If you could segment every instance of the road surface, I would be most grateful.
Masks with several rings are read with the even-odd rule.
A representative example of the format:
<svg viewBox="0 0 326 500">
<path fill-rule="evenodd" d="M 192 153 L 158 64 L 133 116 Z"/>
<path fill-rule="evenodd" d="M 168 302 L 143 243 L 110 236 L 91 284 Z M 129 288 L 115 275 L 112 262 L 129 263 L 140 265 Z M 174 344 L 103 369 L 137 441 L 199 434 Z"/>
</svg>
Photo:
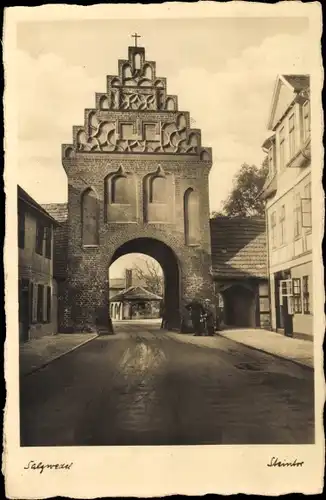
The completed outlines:
<svg viewBox="0 0 326 500">
<path fill-rule="evenodd" d="M 216 337 L 217 350 L 176 341 L 161 331 L 156 324 L 135 322 L 116 325 L 117 335 L 97 338 L 21 380 L 21 446 L 154 445 L 220 444 L 301 444 L 314 443 L 313 372 L 287 361 L 253 350 L 222 337 Z"/>
</svg>

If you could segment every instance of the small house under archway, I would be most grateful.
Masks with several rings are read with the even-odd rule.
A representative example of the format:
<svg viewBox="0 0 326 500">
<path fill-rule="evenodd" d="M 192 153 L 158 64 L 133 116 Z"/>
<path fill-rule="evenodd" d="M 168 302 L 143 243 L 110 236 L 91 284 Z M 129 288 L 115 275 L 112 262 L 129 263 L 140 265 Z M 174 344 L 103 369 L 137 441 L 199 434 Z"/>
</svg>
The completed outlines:
<svg viewBox="0 0 326 500">
<path fill-rule="evenodd" d="M 141 318 L 148 318 L 159 317 L 159 313 L 155 316 L 154 310 L 159 311 L 159 305 L 162 300 L 162 297 L 140 286 L 131 286 L 110 298 L 110 314 L 112 320 L 129 320 Z"/>
</svg>

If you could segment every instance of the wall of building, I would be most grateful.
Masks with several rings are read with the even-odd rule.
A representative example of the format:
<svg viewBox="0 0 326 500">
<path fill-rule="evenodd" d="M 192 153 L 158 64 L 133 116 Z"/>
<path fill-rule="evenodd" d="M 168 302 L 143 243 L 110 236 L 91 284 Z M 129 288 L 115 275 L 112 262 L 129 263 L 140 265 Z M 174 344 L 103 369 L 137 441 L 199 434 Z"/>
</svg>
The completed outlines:
<svg viewBox="0 0 326 500">
<path fill-rule="evenodd" d="M 277 190 L 275 195 L 267 201 L 266 206 L 268 241 L 269 267 L 272 329 L 277 330 L 283 322 L 276 319 L 281 315 L 281 307 L 275 300 L 279 301 L 279 290 L 276 290 L 276 275 L 278 284 L 280 273 L 287 273 L 288 279 L 299 278 L 302 282 L 302 276 L 309 276 L 309 286 L 312 291 L 312 226 L 311 201 L 304 201 L 311 197 L 311 166 L 306 156 L 301 156 L 301 167 L 293 167 L 293 160 L 309 142 L 309 130 L 304 132 L 303 113 L 303 101 L 289 105 L 290 92 L 284 87 L 281 92 L 277 110 L 277 120 L 281 119 L 275 129 L 275 147 L 274 154 Z M 312 308 L 309 314 L 293 312 L 293 335 L 312 335 Z M 295 135 L 295 147 L 290 148 L 290 119 L 294 115 Z M 282 128 L 284 133 L 284 161 L 281 160 L 280 141 L 280 136 Z M 309 299 L 312 305 L 312 294 Z"/>
<path fill-rule="evenodd" d="M 279 187 L 279 191 L 273 200 L 268 203 L 267 207 L 268 229 L 269 260 L 270 270 L 271 273 L 283 268 L 290 267 L 295 264 L 295 260 L 304 254 L 312 251 L 312 231 L 310 227 L 303 227 L 300 223 L 300 233 L 297 237 L 295 234 L 295 217 L 296 195 L 299 194 L 301 198 L 305 198 L 305 190 L 311 181 L 311 171 L 309 166 L 300 176 L 295 176 L 295 173 L 289 176 L 288 183 L 283 185 L 280 180 L 278 183 Z M 283 205 L 285 209 L 284 235 L 282 243 L 281 230 L 281 225 L 280 218 Z M 275 243 L 273 244 L 272 213 L 275 213 L 276 220 L 275 233 Z"/>
<path fill-rule="evenodd" d="M 212 297 L 212 282 L 209 271 L 211 266 L 208 189 L 208 178 L 210 163 L 198 159 L 171 155 L 168 159 L 152 155 L 146 156 L 132 155 L 97 155 L 77 153 L 75 158 L 63 160 L 69 177 L 68 200 L 68 304 L 70 319 L 70 327 L 80 329 L 97 321 L 103 321 L 107 317 L 108 301 L 107 293 L 108 285 L 108 268 L 115 253 L 122 245 L 140 238 L 150 238 L 162 244 L 157 254 L 150 254 L 153 244 L 141 252 L 150 255 L 158 261 L 165 272 L 169 273 L 170 261 L 166 249 L 170 249 L 174 257 L 179 274 L 179 289 L 170 291 L 170 296 L 177 295 L 188 300 L 197 296 L 204 297 Z M 122 163 L 126 171 L 131 171 L 137 180 L 138 192 L 135 210 L 135 221 L 107 221 L 105 215 L 106 208 L 105 199 L 105 180 L 110 172 L 116 172 Z M 172 195 L 175 201 L 173 218 L 164 223 L 147 222 L 144 217 L 144 176 L 156 172 L 158 163 L 166 176 L 173 176 Z M 83 245 L 81 200 L 86 185 L 92 186 L 98 195 L 98 245 Z M 192 188 L 199 194 L 199 219 L 197 241 L 188 246 L 185 241 L 184 198 L 185 190 Z M 169 276 L 165 276 L 168 287 Z"/>
<path fill-rule="evenodd" d="M 24 248 L 19 248 L 19 285 L 22 286 L 22 283 L 27 283 L 30 298 L 29 317 L 30 324 L 29 329 L 29 339 L 38 338 L 47 335 L 56 334 L 58 330 L 58 313 L 57 284 L 53 277 L 53 236 L 51 244 L 51 258 L 45 258 L 45 241 L 43 248 L 43 255 L 39 255 L 35 250 L 37 221 L 39 220 L 36 211 L 31 212 L 21 207 L 25 214 L 25 235 Z M 37 319 L 37 285 L 44 285 L 43 312 L 43 320 Z M 49 319 L 46 318 L 47 302 L 47 298 L 46 287 L 50 287 L 52 292 L 51 315 Z M 23 331 L 22 319 L 20 317 L 19 326 L 21 340 L 23 336 L 22 329 Z M 44 216 L 40 216 L 40 220 L 44 220 Z"/>
</svg>

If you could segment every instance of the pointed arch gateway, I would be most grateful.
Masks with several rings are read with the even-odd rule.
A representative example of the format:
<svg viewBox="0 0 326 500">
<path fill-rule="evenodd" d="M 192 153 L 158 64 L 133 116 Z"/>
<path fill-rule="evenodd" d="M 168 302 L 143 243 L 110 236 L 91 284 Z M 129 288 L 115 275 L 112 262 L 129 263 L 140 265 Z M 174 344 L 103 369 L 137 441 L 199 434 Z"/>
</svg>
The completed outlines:
<svg viewBox="0 0 326 500">
<path fill-rule="evenodd" d="M 213 298 L 213 287 L 210 273 L 211 257 L 208 192 L 209 171 L 212 165 L 212 153 L 210 148 L 202 146 L 200 129 L 194 128 L 190 113 L 179 109 L 177 96 L 168 94 L 167 80 L 156 71 L 156 63 L 146 57 L 145 47 L 128 47 L 128 57 L 117 62 L 118 72 L 107 76 L 107 85 L 96 94 L 95 107 L 84 112 L 84 124 L 74 127 L 72 142 L 62 147 L 62 162 L 68 178 L 68 215 L 67 234 L 69 253 L 67 268 L 67 291 L 62 301 L 61 328 L 78 332 L 89 325 L 100 324 L 110 328 L 106 262 L 123 242 L 138 238 L 145 246 L 147 238 L 165 242 L 178 257 L 180 266 L 179 272 L 165 261 L 169 284 L 169 308 L 173 317 L 177 317 L 185 302 L 198 296 Z M 150 240 L 150 244 L 166 255 L 162 247 Z M 91 189 L 94 184 L 98 192 L 98 199 Z M 176 275 L 181 287 L 176 287 Z"/>
</svg>

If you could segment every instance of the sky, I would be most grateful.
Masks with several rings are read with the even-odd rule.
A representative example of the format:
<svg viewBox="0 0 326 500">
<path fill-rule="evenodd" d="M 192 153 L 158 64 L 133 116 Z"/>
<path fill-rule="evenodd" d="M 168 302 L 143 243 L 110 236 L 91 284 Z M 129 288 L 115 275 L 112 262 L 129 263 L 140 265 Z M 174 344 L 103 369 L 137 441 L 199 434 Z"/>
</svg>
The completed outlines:
<svg viewBox="0 0 326 500">
<path fill-rule="evenodd" d="M 18 120 L 18 183 L 40 203 L 67 201 L 67 180 L 61 162 L 61 144 L 72 142 L 72 125 L 83 125 L 84 109 L 94 107 L 95 92 L 105 92 L 107 74 L 117 74 L 118 60 L 127 58 L 128 46 L 133 44 L 132 34 L 137 31 L 141 36 L 138 44 L 145 47 L 147 59 L 156 61 L 157 76 L 167 78 L 167 93 L 178 95 L 179 109 L 190 112 L 193 126 L 202 130 L 202 144 L 213 148 L 213 165 L 210 175 L 210 211 L 218 210 L 232 188 L 233 178 L 243 163 L 260 165 L 264 156 L 260 146 L 269 133 L 266 129 L 273 89 L 277 75 L 281 73 L 309 73 L 308 28 L 308 18 L 217 18 L 136 20 L 122 19 L 34 22 L 20 23 L 17 28 L 17 53 L 16 57 Z"/>
</svg>

